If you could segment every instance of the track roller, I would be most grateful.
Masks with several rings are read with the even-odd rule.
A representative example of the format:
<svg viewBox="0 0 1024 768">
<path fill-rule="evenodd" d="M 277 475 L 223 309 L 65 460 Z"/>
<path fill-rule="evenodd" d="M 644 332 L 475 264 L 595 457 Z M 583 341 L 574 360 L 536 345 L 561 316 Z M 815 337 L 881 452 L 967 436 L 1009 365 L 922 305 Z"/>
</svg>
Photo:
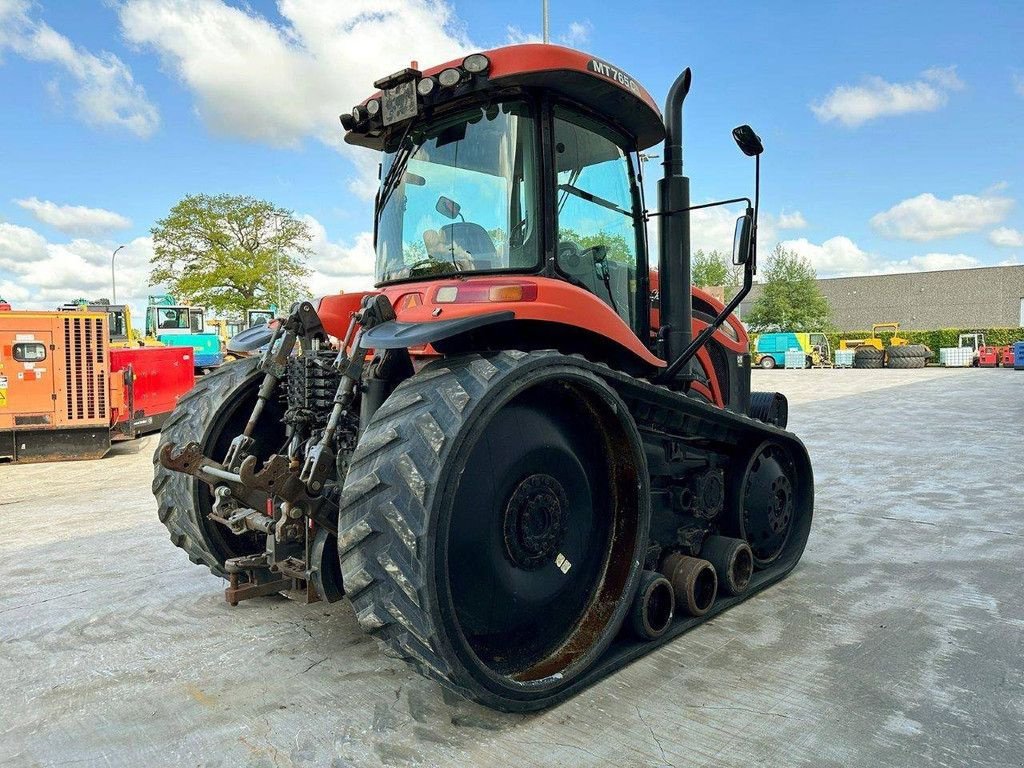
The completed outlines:
<svg viewBox="0 0 1024 768">
<path fill-rule="evenodd" d="M 721 589 L 727 594 L 736 596 L 744 592 L 748 586 L 753 572 L 753 556 L 749 545 L 743 540 L 721 536 L 711 536 L 705 542 L 701 550 L 701 556 L 714 566 Z"/>
<path fill-rule="evenodd" d="M 717 595 L 718 579 L 714 566 L 706 560 L 673 553 L 664 560 L 662 571 L 671 583 L 676 596 L 676 609 L 691 616 L 702 616 L 711 608 Z"/>
<path fill-rule="evenodd" d="M 641 640 L 652 640 L 661 636 L 671 624 L 674 614 L 675 595 L 671 582 L 661 574 L 653 571 L 644 571 L 641 575 L 640 585 L 632 605 L 629 619 L 631 629 Z"/>
</svg>

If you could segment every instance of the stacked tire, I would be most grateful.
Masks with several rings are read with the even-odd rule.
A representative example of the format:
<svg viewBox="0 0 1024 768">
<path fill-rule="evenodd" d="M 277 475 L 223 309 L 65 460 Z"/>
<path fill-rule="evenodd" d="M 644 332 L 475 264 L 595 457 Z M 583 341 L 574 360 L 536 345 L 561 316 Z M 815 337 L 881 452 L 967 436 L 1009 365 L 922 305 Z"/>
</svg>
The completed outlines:
<svg viewBox="0 0 1024 768">
<path fill-rule="evenodd" d="M 883 366 L 883 351 L 867 344 L 855 348 L 853 367 L 857 369 L 881 369 Z"/>
<path fill-rule="evenodd" d="M 931 356 L 931 350 L 925 345 L 890 346 L 886 351 L 885 360 L 885 367 L 893 369 L 917 369 L 925 367 L 927 358 Z"/>
</svg>

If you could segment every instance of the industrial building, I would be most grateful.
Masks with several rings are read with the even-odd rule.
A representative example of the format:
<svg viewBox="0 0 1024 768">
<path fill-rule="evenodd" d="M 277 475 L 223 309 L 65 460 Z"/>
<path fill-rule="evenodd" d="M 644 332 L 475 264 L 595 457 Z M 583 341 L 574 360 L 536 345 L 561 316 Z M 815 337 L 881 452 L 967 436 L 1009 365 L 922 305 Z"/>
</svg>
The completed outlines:
<svg viewBox="0 0 1024 768">
<path fill-rule="evenodd" d="M 969 328 L 1024 327 L 1024 265 L 1016 265 L 950 270 L 818 279 L 817 284 L 832 307 L 832 322 L 838 331 L 868 330 L 874 322 L 898 321 L 905 330 L 929 330 L 943 328 Z M 744 318 L 757 301 L 762 286 L 756 283 L 739 309 Z"/>
</svg>

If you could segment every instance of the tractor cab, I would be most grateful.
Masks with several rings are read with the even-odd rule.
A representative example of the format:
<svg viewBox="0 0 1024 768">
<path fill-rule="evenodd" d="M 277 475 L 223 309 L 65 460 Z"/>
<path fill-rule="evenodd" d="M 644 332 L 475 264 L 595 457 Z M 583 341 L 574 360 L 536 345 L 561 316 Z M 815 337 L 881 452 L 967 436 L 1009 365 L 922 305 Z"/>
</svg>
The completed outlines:
<svg viewBox="0 0 1024 768">
<path fill-rule="evenodd" d="M 445 317 L 463 321 L 446 346 L 452 348 L 472 335 L 474 344 L 506 346 L 511 336 L 521 348 L 576 348 L 626 369 L 689 387 L 692 381 L 718 405 L 730 401 L 732 388 L 711 370 L 717 366 L 725 375 L 746 346 L 745 332 L 720 303 L 703 294 L 692 300 L 689 273 L 689 204 L 687 180 L 681 174 L 680 118 L 665 123 L 652 98 L 633 78 L 609 64 L 580 52 L 549 45 L 521 45 L 476 54 L 423 71 L 411 67 L 375 82 L 380 91 L 341 117 L 348 143 L 381 150 L 380 186 L 375 205 L 376 286 L 392 301 L 400 322 L 435 320 L 431 336 L 442 332 Z M 671 135 L 660 212 L 646 210 L 641 179 L 641 153 Z M 737 264 L 752 261 L 753 208 L 745 197 L 727 203 L 748 202 L 748 212 L 737 229 Z M 655 272 L 649 256 L 647 221 L 660 216 L 662 254 Z M 680 78 L 668 105 L 672 115 L 679 112 L 690 80 L 688 70 Z M 716 332 L 729 351 L 716 353 L 700 349 Z M 745 153 L 760 154 L 760 142 L 747 127 Z M 387 348 L 389 340 L 379 331 L 372 336 L 377 348 Z M 693 344 L 695 332 L 708 332 L 699 345 Z"/>
<path fill-rule="evenodd" d="M 647 304 L 639 294 L 647 285 L 636 277 L 647 269 L 644 217 L 638 178 L 638 152 L 660 138 L 658 114 L 646 93 L 626 96 L 613 82 L 592 90 L 545 88 L 541 77 L 531 78 L 532 87 L 504 88 L 505 53 L 470 56 L 461 65 L 418 80 L 419 91 L 429 90 L 420 112 L 380 135 L 383 181 L 377 203 L 375 276 L 379 285 L 449 276 L 536 274 L 561 279 L 597 297 L 639 336 L 648 322 L 636 308 Z M 620 120 L 596 120 L 591 113 L 608 93 L 616 95 Z M 363 137 L 357 124 L 350 140 L 358 144 Z M 373 107 L 376 114 L 389 114 L 394 107 Z M 395 86 L 378 97 L 386 102 Z"/>
<path fill-rule="evenodd" d="M 65 304 L 58 307 L 59 311 L 106 312 L 108 317 L 109 343 L 112 348 L 126 348 L 144 345 L 142 341 L 136 334 L 132 326 L 130 309 L 128 305 L 111 304 L 105 299 L 92 302 L 83 299 Z"/>
<path fill-rule="evenodd" d="M 194 350 L 194 364 L 197 369 L 213 368 L 222 364 L 224 359 L 219 336 L 215 333 L 206 332 L 205 323 L 205 309 L 198 307 L 192 307 L 178 304 L 171 295 L 149 296 L 146 319 L 146 336 L 168 346 L 191 346 Z"/>
</svg>

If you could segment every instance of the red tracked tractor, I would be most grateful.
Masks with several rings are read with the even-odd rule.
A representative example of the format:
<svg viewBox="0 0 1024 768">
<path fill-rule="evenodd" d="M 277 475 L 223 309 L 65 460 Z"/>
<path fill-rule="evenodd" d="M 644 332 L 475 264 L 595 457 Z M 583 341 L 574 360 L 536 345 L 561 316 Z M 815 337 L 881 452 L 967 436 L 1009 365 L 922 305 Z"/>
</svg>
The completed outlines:
<svg viewBox="0 0 1024 768">
<path fill-rule="evenodd" d="M 786 427 L 786 401 L 776 393 L 751 393 L 747 336 L 731 313 L 749 289 L 755 269 L 756 195 L 738 220 L 733 258 L 746 269 L 743 288 L 726 307 L 690 285 L 689 210 L 689 183 L 682 170 L 682 105 L 691 83 L 686 69 L 668 94 L 665 121 L 648 93 L 622 70 L 583 53 L 549 45 L 522 45 L 476 54 L 422 72 L 409 68 L 376 82 L 379 92 L 341 117 L 347 142 L 382 152 L 381 182 L 375 205 L 376 291 L 297 303 L 275 329 L 256 329 L 234 343 L 267 351 L 205 376 L 164 428 L 153 489 L 174 543 L 228 581 L 228 602 L 282 591 L 311 600 L 350 599 L 360 625 L 424 674 L 473 699 L 506 711 L 547 707 L 785 576 L 800 558 L 812 523 L 813 481 L 807 451 Z M 640 152 L 665 141 L 658 211 L 646 211 L 640 177 Z M 762 143 L 747 125 L 732 131 L 739 148 L 759 164 Z M 647 222 L 656 217 L 660 235 L 656 272 L 648 255 Z"/>
</svg>

